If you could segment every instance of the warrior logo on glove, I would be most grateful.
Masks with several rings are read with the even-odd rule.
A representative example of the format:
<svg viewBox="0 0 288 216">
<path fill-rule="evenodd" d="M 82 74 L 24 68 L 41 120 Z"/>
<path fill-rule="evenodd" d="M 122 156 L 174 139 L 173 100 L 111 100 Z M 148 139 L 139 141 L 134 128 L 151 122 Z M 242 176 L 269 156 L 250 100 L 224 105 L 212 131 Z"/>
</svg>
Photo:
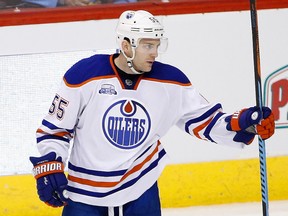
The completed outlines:
<svg viewBox="0 0 288 216">
<path fill-rule="evenodd" d="M 44 201 L 48 205 L 54 207 L 60 207 L 67 204 L 67 196 L 65 196 L 65 192 L 67 187 L 68 182 L 66 177 L 64 173 L 64 165 L 62 161 L 61 157 L 56 158 L 56 154 L 55 151 L 41 157 L 30 157 L 30 161 L 34 164 L 33 173 L 37 181 L 37 189 L 40 200 Z"/>
</svg>

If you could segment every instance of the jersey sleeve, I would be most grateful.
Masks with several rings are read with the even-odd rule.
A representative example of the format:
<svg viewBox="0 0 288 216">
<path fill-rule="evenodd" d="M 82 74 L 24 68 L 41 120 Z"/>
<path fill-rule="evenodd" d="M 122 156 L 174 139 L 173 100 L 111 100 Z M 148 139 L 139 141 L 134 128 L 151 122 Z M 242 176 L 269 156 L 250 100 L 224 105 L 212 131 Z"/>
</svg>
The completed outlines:
<svg viewBox="0 0 288 216">
<path fill-rule="evenodd" d="M 223 113 L 222 106 L 220 103 L 210 103 L 196 90 L 194 86 L 184 87 L 182 94 L 182 102 L 180 105 L 180 114 L 181 116 L 177 123 L 177 126 L 189 134 L 203 140 L 209 141 L 218 144 L 223 145 L 227 145 L 233 147 L 239 148 L 243 148 L 245 144 L 233 141 L 233 139 L 236 133 L 232 131 L 228 131 L 226 128 L 227 123 L 224 120 L 227 114 Z"/>
<path fill-rule="evenodd" d="M 62 157 L 63 161 L 67 161 L 70 145 L 70 141 L 73 139 L 75 131 L 79 125 L 79 120 L 83 114 L 84 110 L 93 94 L 95 84 L 91 85 L 87 84 L 94 80 L 96 77 L 111 75 L 111 71 L 106 69 L 106 65 L 109 64 L 109 55 L 95 55 L 81 60 L 72 66 L 65 74 L 58 90 L 52 102 L 48 113 L 44 118 L 39 128 L 38 128 L 36 136 L 38 149 L 41 155 L 44 155 L 50 152 L 54 151 L 57 155 Z"/>
<path fill-rule="evenodd" d="M 77 79 L 79 83 L 83 82 L 83 67 L 81 70 L 82 60 L 73 66 L 68 70 L 64 76 L 59 88 L 54 97 L 52 101 L 49 109 L 47 114 L 42 121 L 42 122 L 36 133 L 37 147 L 41 155 L 44 155 L 50 152 L 54 151 L 57 155 L 62 157 L 63 162 L 67 160 L 70 146 L 70 142 L 74 136 L 75 127 L 77 127 L 77 123 L 84 109 L 85 99 L 82 93 L 81 85 L 77 85 Z"/>
<path fill-rule="evenodd" d="M 57 156 L 61 156 L 63 161 L 66 161 L 70 144 L 70 140 L 74 137 L 74 129 L 77 123 L 78 117 L 81 111 L 81 107 L 80 98 L 81 98 L 80 89 L 75 88 L 75 89 L 68 88 L 63 81 L 61 86 L 55 95 L 47 115 L 44 118 L 41 125 L 37 130 L 36 136 L 37 140 L 37 147 L 41 155 L 44 155 L 50 152 L 56 152 Z"/>
</svg>

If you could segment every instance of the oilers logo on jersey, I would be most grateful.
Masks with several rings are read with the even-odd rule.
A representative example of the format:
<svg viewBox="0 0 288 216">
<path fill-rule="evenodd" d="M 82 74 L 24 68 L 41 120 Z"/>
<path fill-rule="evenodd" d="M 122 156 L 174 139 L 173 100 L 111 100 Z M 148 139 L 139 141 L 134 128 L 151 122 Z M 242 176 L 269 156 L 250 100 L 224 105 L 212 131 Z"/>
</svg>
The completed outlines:
<svg viewBox="0 0 288 216">
<path fill-rule="evenodd" d="M 131 149 L 136 147 L 142 144 L 146 139 L 149 133 L 151 125 L 151 120 L 149 114 L 145 108 L 142 104 L 136 101 L 132 100 L 127 100 L 123 99 L 114 103 L 108 108 L 103 117 L 102 124 L 102 128 L 106 138 L 110 143 L 119 148 L 124 149 Z"/>
</svg>

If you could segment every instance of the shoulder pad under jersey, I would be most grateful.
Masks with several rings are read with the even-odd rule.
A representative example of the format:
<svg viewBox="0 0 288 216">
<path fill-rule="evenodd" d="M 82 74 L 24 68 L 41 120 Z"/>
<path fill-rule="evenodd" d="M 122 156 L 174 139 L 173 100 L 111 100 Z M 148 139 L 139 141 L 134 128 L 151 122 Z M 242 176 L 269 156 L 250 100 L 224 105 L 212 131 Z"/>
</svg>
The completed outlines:
<svg viewBox="0 0 288 216">
<path fill-rule="evenodd" d="M 67 85 L 76 86 L 82 85 L 92 79 L 95 79 L 108 76 L 114 76 L 115 74 L 111 66 L 110 61 L 110 55 L 101 55 L 97 54 L 90 57 L 81 60 L 75 64 L 65 73 L 64 78 L 65 82 Z"/>
<path fill-rule="evenodd" d="M 151 71 L 147 73 L 145 73 L 145 78 L 150 79 L 154 79 L 155 81 L 164 82 L 169 82 L 181 85 L 191 85 L 191 83 L 187 76 L 179 69 L 173 66 L 155 61 L 154 63 Z"/>
</svg>

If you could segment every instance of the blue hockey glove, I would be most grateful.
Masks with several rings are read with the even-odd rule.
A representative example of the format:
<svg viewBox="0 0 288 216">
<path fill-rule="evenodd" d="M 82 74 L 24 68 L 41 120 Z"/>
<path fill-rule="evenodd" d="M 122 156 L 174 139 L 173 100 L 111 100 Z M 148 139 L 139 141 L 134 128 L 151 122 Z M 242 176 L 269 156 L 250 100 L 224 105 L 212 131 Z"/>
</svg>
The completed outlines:
<svg viewBox="0 0 288 216">
<path fill-rule="evenodd" d="M 48 205 L 54 207 L 58 207 L 66 205 L 68 199 L 64 196 L 63 191 L 65 194 L 68 182 L 66 177 L 64 173 L 64 167 L 61 156 L 56 159 L 56 155 L 55 151 L 41 157 L 30 157 L 30 160 L 34 166 L 33 171 L 34 176 L 37 181 L 37 189 L 40 200 L 44 202 Z"/>
<path fill-rule="evenodd" d="M 275 126 L 273 113 L 272 113 L 270 108 L 266 107 L 262 107 L 262 114 L 260 108 L 255 106 L 250 108 L 244 109 L 226 117 L 225 120 L 227 123 L 226 129 L 230 131 L 235 131 L 236 133 L 235 137 L 232 139 L 236 142 L 242 142 L 248 145 L 251 144 L 256 134 L 260 135 L 262 139 L 266 139 L 272 136 L 274 132 Z M 262 121 L 261 119 L 262 116 Z"/>
</svg>

